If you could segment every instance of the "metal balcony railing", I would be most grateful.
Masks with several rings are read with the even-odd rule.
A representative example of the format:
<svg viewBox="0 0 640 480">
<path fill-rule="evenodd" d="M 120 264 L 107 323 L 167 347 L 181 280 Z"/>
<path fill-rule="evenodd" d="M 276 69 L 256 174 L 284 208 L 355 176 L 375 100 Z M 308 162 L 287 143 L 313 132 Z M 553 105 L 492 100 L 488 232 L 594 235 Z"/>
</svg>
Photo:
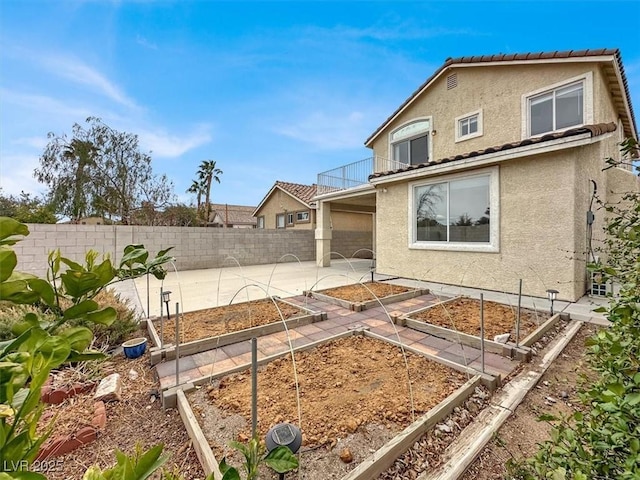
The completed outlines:
<svg viewBox="0 0 640 480">
<path fill-rule="evenodd" d="M 407 165 L 376 156 L 368 158 L 355 162 L 327 171 L 318 174 L 317 187 L 317 194 L 320 195 L 333 192 L 345 190 L 367 184 L 369 175 L 375 172 L 393 170 Z"/>
</svg>

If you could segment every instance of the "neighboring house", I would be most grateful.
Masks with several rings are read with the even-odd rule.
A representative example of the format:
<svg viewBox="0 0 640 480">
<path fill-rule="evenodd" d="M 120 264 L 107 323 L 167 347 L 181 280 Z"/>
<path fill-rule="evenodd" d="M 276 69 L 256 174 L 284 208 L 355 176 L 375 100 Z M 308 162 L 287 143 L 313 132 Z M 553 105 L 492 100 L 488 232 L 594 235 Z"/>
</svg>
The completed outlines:
<svg viewBox="0 0 640 480">
<path fill-rule="evenodd" d="M 73 223 L 81 225 L 110 225 L 112 222 L 109 220 L 105 220 L 103 217 L 92 216 L 88 217 L 83 217 L 76 222 L 73 222 L 70 220 L 63 221 L 58 223 L 65 224 L 69 224 Z"/>
<path fill-rule="evenodd" d="M 315 228 L 315 203 L 312 199 L 317 193 L 316 184 L 308 185 L 278 181 L 277 180 L 254 211 L 253 215 L 257 220 L 257 228 L 276 229 L 276 228 L 311 229 Z"/>
<path fill-rule="evenodd" d="M 637 130 L 621 56 L 617 49 L 448 58 L 364 143 L 373 150 L 373 158 L 318 174 L 317 263 L 327 266 L 332 237 L 329 219 L 335 204 L 375 205 L 375 245 L 378 273 L 497 291 L 517 292 L 519 279 L 523 279 L 523 294 L 545 297 L 547 289 L 558 289 L 558 298 L 575 301 L 590 288 L 586 265 L 597 254 L 596 247 L 602 246 L 604 212 L 592 203 L 596 185 L 599 199 L 616 202 L 624 191 L 639 190 L 638 180 L 629 167 L 604 170 L 606 157 L 620 158 L 619 142 L 626 137 L 637 137 Z M 595 222 L 590 222 L 590 209 L 595 215 Z"/>
<path fill-rule="evenodd" d="M 211 204 L 210 223 L 209 221 L 208 226 L 224 228 L 256 228 L 256 220 L 253 215 L 255 208 L 254 206 L 249 206 L 222 204 Z"/>
<path fill-rule="evenodd" d="M 312 200 L 317 194 L 317 185 L 307 185 L 277 181 L 272 187 L 252 214 L 257 218 L 257 228 L 275 229 L 279 228 L 288 229 L 316 229 L 316 203 Z M 345 205 L 334 205 L 329 220 L 329 228 L 334 230 L 372 232 L 372 210 L 353 209 Z"/>
</svg>

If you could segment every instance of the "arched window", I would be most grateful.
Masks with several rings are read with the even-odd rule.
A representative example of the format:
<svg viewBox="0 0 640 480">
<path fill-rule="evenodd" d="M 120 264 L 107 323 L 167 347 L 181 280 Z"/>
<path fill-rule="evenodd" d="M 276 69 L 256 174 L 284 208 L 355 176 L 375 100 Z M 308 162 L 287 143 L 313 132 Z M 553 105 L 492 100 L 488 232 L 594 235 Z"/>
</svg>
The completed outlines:
<svg viewBox="0 0 640 480">
<path fill-rule="evenodd" d="M 390 138 L 391 152 L 392 160 L 401 164 L 408 165 L 416 165 L 428 162 L 430 157 L 429 152 L 430 148 L 429 143 L 429 138 L 431 130 L 431 119 L 421 119 L 410 123 L 403 126 L 391 133 Z"/>
</svg>

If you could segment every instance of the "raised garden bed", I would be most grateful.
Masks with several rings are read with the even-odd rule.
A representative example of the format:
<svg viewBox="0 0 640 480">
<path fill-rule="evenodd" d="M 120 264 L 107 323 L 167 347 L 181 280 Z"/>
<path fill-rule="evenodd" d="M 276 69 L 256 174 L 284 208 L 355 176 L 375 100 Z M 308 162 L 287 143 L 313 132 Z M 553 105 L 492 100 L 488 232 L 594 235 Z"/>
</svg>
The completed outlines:
<svg viewBox="0 0 640 480">
<path fill-rule="evenodd" d="M 288 329 L 306 325 L 325 318 L 322 313 L 308 310 L 278 298 L 274 298 L 229 305 L 185 313 L 181 321 L 180 330 L 180 355 L 190 355 L 269 334 L 285 330 L 284 320 Z M 164 359 L 170 360 L 175 358 L 175 320 L 173 315 L 170 321 L 157 319 L 147 324 L 150 336 L 159 340 L 161 329 L 164 337 L 164 347 L 151 351 L 151 363 L 155 365 Z"/>
<path fill-rule="evenodd" d="M 516 347 L 516 328 L 517 308 L 490 301 L 483 301 L 485 350 L 521 360 L 528 360 L 530 356 L 529 347 L 558 321 L 559 314 L 550 319 L 548 313 L 521 308 L 520 316 L 519 340 Z M 411 312 L 396 319 L 398 324 L 436 336 L 459 342 L 476 348 L 480 348 L 480 300 L 467 297 L 455 297 L 425 308 Z M 505 342 L 495 342 L 493 337 L 509 333 L 509 339 Z"/>
<path fill-rule="evenodd" d="M 364 282 L 327 289 L 319 291 L 308 291 L 304 294 L 328 303 L 338 305 L 354 311 L 361 311 L 378 306 L 402 301 L 429 293 L 429 289 L 415 289 L 403 286 L 391 284 L 386 282 Z"/>
<path fill-rule="evenodd" d="M 461 373 L 413 353 L 407 353 L 408 375 L 404 357 L 397 346 L 362 335 L 350 335 L 295 353 L 296 368 L 300 392 L 301 427 L 304 434 L 300 460 L 304 478 L 313 479 L 338 478 L 360 479 L 371 478 L 388 468 L 396 457 L 411 446 L 417 438 L 447 415 L 471 394 L 480 381 L 480 377 Z M 250 436 L 251 387 L 249 370 L 244 370 L 221 378 L 209 386 L 191 393 L 189 401 L 216 458 L 235 455 L 226 447 L 230 440 L 246 441 Z M 284 421 L 299 424 L 293 366 L 290 356 L 274 359 L 261 367 L 258 374 L 258 431 L 262 439 L 271 426 Z M 339 458 L 347 448 L 354 459 L 347 463 Z M 410 400 L 408 378 L 413 392 L 413 406 Z"/>
</svg>

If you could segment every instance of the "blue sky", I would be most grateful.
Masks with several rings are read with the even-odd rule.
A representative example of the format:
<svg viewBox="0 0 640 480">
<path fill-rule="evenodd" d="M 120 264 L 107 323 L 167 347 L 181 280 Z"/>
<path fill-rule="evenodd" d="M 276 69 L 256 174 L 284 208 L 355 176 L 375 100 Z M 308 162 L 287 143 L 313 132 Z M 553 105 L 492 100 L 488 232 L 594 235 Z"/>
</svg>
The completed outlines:
<svg viewBox="0 0 640 480">
<path fill-rule="evenodd" d="M 0 185 L 5 193 L 43 193 L 46 189 L 31 177 L 50 132 L 70 134 L 72 125 L 96 115 L 111 127 L 139 135 L 143 151 L 151 151 L 155 173 L 166 173 L 174 183 L 179 200 L 189 203 L 194 198 L 185 193 L 202 159 L 214 159 L 223 171 L 222 184 L 214 186 L 212 202 L 257 205 L 276 180 L 312 184 L 319 172 L 371 156 L 363 141 L 448 57 L 468 55 L 593 48 L 621 48 L 635 112 L 640 112 L 640 32 L 627 22 L 640 16 L 640 1 L 610 2 L 384 2 L 298 2 L 131 1 L 1 0 L 0 5 Z"/>
</svg>

